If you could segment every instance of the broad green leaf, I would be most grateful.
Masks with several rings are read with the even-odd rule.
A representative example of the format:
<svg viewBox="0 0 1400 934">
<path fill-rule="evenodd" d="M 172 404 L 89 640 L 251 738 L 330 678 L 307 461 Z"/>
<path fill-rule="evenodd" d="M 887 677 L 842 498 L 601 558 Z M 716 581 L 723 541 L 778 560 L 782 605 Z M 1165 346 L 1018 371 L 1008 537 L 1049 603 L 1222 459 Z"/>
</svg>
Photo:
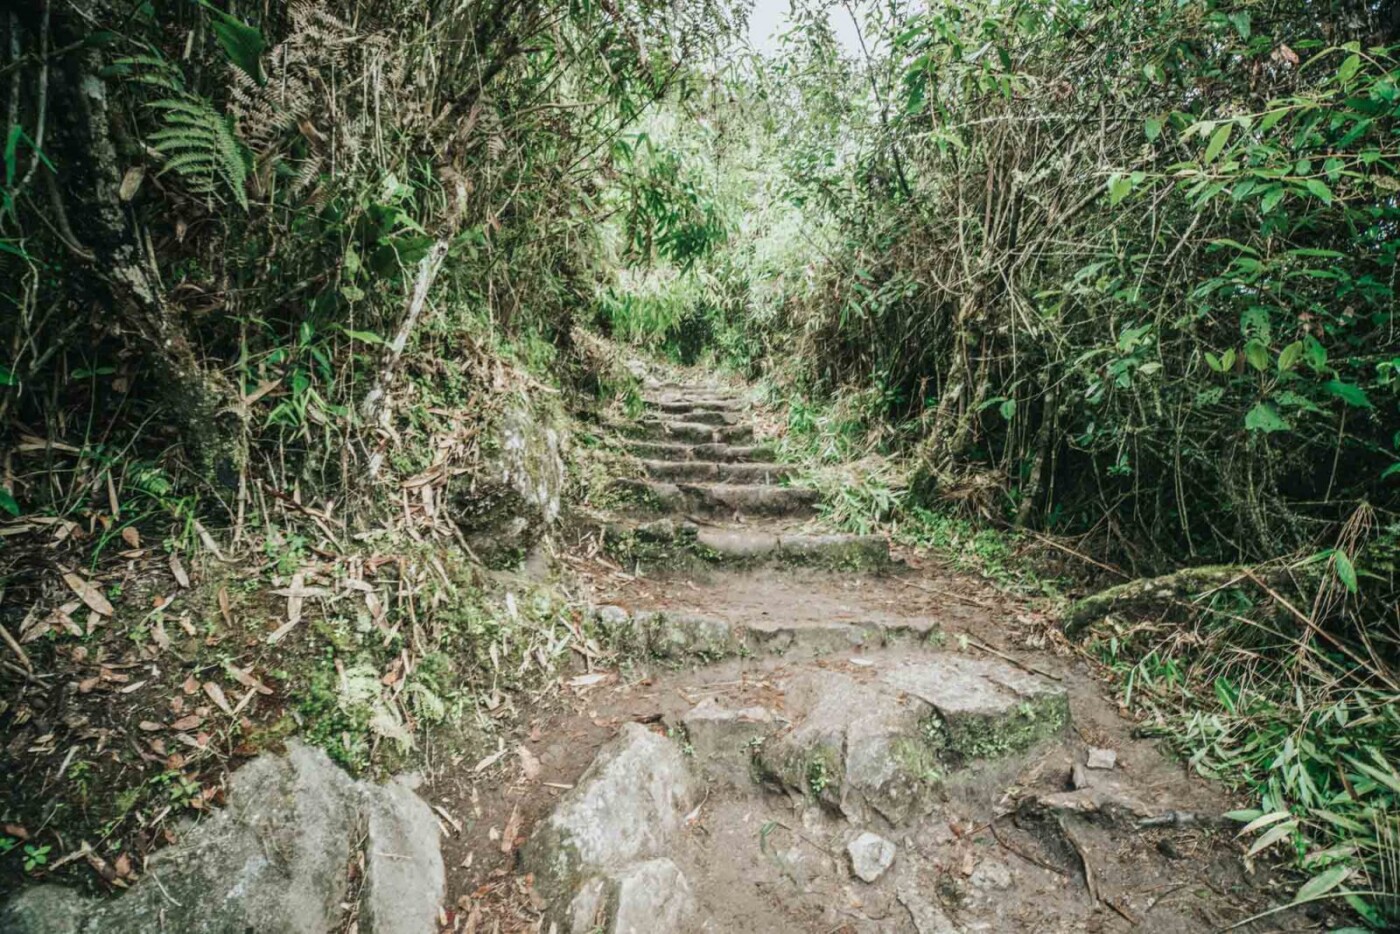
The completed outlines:
<svg viewBox="0 0 1400 934">
<path fill-rule="evenodd" d="M 1267 347 L 1257 339 L 1252 339 L 1246 343 L 1244 350 L 1246 361 L 1255 369 L 1262 372 L 1268 369 L 1270 355 Z"/>
<path fill-rule="evenodd" d="M 1302 886 L 1298 890 L 1294 897 L 1294 903 L 1310 901 L 1319 898 L 1336 887 L 1347 878 L 1351 871 L 1348 866 L 1340 865 L 1331 868 L 1315 876 Z"/>
<path fill-rule="evenodd" d="M 1327 364 L 1327 352 L 1325 347 L 1309 334 L 1304 339 L 1305 353 L 1308 364 L 1315 372 L 1321 372 Z"/>
<path fill-rule="evenodd" d="M 21 515 L 21 510 L 19 504 L 10 492 L 2 487 L 0 487 L 0 510 L 7 512 L 11 515 L 17 517 Z"/>
<path fill-rule="evenodd" d="M 1003 418 L 1008 421 L 1012 420 L 1016 411 L 1016 403 L 1015 399 L 1008 399 L 999 406 L 999 411 Z"/>
<path fill-rule="evenodd" d="M 1144 123 L 1144 129 L 1146 137 L 1150 142 L 1155 142 L 1159 137 L 1164 125 L 1162 118 L 1158 117 L 1148 117 Z"/>
<path fill-rule="evenodd" d="M 1285 189 L 1281 187 L 1274 187 L 1267 191 L 1262 197 L 1260 201 L 1260 209 L 1262 213 L 1267 214 L 1272 212 L 1281 201 L 1285 193 Z"/>
<path fill-rule="evenodd" d="M 1292 370 L 1303 354 L 1304 348 L 1302 341 L 1295 341 L 1287 346 L 1280 354 L 1277 365 L 1280 373 Z"/>
<path fill-rule="evenodd" d="M 1333 197 L 1332 191 L 1325 183 L 1318 179 L 1307 179 L 1304 184 L 1307 190 L 1326 204 L 1331 204 Z"/>
<path fill-rule="evenodd" d="M 1354 593 L 1358 592 L 1359 582 L 1355 568 L 1349 557 L 1339 549 L 1334 555 L 1334 565 L 1338 578 L 1346 587 L 1349 592 Z"/>
<path fill-rule="evenodd" d="M 1365 391 L 1357 385 L 1333 379 L 1325 382 L 1323 388 L 1328 392 L 1351 406 L 1368 409 L 1373 407 Z"/>
<path fill-rule="evenodd" d="M 1253 407 L 1247 414 L 1245 420 L 1245 429 L 1265 433 L 1270 433 L 1290 430 L 1290 425 L 1277 411 L 1270 403 L 1260 402 Z"/>
<path fill-rule="evenodd" d="M 1119 203 L 1131 193 L 1132 187 L 1131 177 L 1114 174 L 1108 181 L 1109 201 L 1110 205 L 1115 205 Z"/>
<path fill-rule="evenodd" d="M 388 343 L 383 338 L 373 332 L 343 329 L 343 332 L 351 339 L 366 343 L 381 345 Z"/>
<path fill-rule="evenodd" d="M 1208 366 L 1215 372 L 1220 373 L 1224 371 L 1224 368 L 1219 357 L 1212 353 L 1206 352 L 1205 357 Z"/>
<path fill-rule="evenodd" d="M 12 386 L 16 384 L 12 369 L 0 363 L 0 386 Z"/>
<path fill-rule="evenodd" d="M 1288 810 L 1279 810 L 1257 816 L 1237 832 L 1237 836 L 1245 836 L 1272 824 L 1289 818 L 1293 815 Z"/>
<path fill-rule="evenodd" d="M 1392 476 L 1400 475 L 1400 463 L 1396 463 L 1387 467 L 1381 474 L 1381 479 L 1386 479 Z"/>
<path fill-rule="evenodd" d="M 1297 829 L 1298 823 L 1295 819 L 1275 826 L 1257 840 L 1250 848 L 1248 852 L 1248 856 L 1254 856 L 1278 842 L 1287 838 Z"/>
<path fill-rule="evenodd" d="M 1338 70 L 1337 76 L 1339 81 L 1343 84 L 1348 84 L 1356 74 L 1360 68 L 1361 64 L 1361 60 L 1358 54 L 1352 54 L 1345 59 Z"/>
<path fill-rule="evenodd" d="M 1203 157 L 1203 162 L 1208 164 L 1214 162 L 1228 142 L 1233 128 L 1233 124 L 1227 123 L 1218 128 L 1211 137 Z"/>
<path fill-rule="evenodd" d="M 213 17 L 211 25 L 217 39 L 232 64 L 261 86 L 266 80 L 262 71 L 260 58 L 266 44 L 261 32 L 237 18 L 216 8 L 206 0 L 196 0 L 210 11 Z"/>
</svg>

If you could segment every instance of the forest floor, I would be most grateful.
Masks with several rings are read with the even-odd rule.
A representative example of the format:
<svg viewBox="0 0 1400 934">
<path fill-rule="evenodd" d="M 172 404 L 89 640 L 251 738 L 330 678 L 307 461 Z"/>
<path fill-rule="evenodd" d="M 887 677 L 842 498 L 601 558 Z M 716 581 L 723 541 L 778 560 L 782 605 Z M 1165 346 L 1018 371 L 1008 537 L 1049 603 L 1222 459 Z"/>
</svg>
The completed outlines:
<svg viewBox="0 0 1400 934">
<path fill-rule="evenodd" d="M 603 780 L 593 758 L 630 722 L 676 738 L 706 783 L 662 856 L 676 864 L 690 894 L 677 930 L 726 932 L 1181 931 L 1225 930 L 1290 899 L 1288 881 L 1247 859 L 1223 814 L 1239 804 L 1140 734 L 1129 711 L 1111 698 L 1092 661 L 1070 647 L 1042 611 L 928 555 L 898 553 L 892 562 L 852 560 L 871 543 L 823 531 L 808 498 L 765 491 L 739 492 L 708 480 L 728 464 L 762 462 L 767 452 L 751 444 L 743 393 L 715 384 L 652 382 L 642 438 L 627 443 L 644 456 L 645 477 L 622 479 L 640 505 L 613 510 L 578 540 L 568 556 L 589 604 L 606 607 L 631 650 L 616 668 L 605 659 L 560 683 L 503 747 L 514 760 L 514 780 L 485 782 L 471 762 L 436 772 L 424 793 L 462 828 L 446 844 L 454 930 L 550 931 L 563 906 L 548 903 L 517 853 L 555 810 Z M 976 749 L 942 748 L 933 774 L 902 775 L 897 753 L 872 773 L 858 758 L 887 757 L 905 740 L 902 709 L 926 699 L 951 724 L 965 709 L 957 684 L 971 665 L 978 685 L 1016 686 L 1023 698 L 1011 717 L 1026 717 L 1042 695 L 1067 702 L 1067 720 Z M 895 861 L 870 882 L 854 877 L 849 846 L 867 830 L 892 843 Z M 1327 913 L 1292 910 L 1241 924 L 1240 931 L 1319 930 L 1328 926 Z M 834 738 L 834 757 L 808 759 L 794 777 L 772 751 L 799 745 L 814 734 Z M 619 565 L 599 551 L 596 527 L 638 544 L 631 560 Z M 891 804 L 894 785 L 905 779 L 931 793 Z M 933 687 L 882 693 L 882 686 L 912 679 Z M 646 912 L 660 920 L 668 906 L 647 904 Z M 694 427 L 700 415 L 716 426 L 713 433 Z M 830 773 L 811 774 L 818 760 L 829 763 Z"/>
</svg>

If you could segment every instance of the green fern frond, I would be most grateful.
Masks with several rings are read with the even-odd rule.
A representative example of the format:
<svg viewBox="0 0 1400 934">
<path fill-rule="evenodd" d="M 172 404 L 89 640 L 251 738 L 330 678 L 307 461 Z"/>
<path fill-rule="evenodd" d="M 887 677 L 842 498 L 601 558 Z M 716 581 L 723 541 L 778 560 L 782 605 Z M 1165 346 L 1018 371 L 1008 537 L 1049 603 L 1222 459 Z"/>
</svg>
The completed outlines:
<svg viewBox="0 0 1400 934">
<path fill-rule="evenodd" d="M 229 120 L 206 99 L 187 93 L 150 102 L 148 107 L 161 113 L 165 128 L 148 135 L 147 142 L 166 159 L 160 174 L 174 172 L 192 192 L 212 195 L 224 187 L 244 209 L 248 208 L 246 189 L 247 169 L 243 146 L 238 139 Z"/>
</svg>

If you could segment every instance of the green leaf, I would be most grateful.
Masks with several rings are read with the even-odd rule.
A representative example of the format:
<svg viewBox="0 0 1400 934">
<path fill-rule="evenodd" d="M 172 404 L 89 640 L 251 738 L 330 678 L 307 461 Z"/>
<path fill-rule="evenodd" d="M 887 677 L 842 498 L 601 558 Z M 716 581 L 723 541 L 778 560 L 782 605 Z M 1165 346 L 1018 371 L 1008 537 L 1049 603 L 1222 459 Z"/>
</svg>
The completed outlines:
<svg viewBox="0 0 1400 934">
<path fill-rule="evenodd" d="M 1400 475 L 1400 463 L 1396 463 L 1387 467 L 1381 474 L 1381 479 L 1386 479 L 1392 476 Z"/>
<path fill-rule="evenodd" d="M 1233 128 L 1233 124 L 1227 123 L 1218 128 L 1211 137 L 1203 157 L 1203 162 L 1208 164 L 1214 161 L 1220 154 L 1228 142 Z"/>
<path fill-rule="evenodd" d="M 15 378 L 11 369 L 0 363 L 0 386 L 12 386 L 16 384 Z"/>
<path fill-rule="evenodd" d="M 1245 420 L 1245 429 L 1264 433 L 1270 433 L 1290 430 L 1290 425 L 1270 403 L 1260 402 L 1253 407 L 1247 414 Z"/>
<path fill-rule="evenodd" d="M 1154 143 L 1159 137 L 1163 128 L 1164 122 L 1160 117 L 1148 117 L 1144 123 L 1144 130 L 1147 140 Z"/>
<path fill-rule="evenodd" d="M 1224 371 L 1224 367 L 1219 357 L 1212 353 L 1206 351 L 1205 358 L 1208 366 L 1215 372 L 1220 373 Z"/>
<path fill-rule="evenodd" d="M 0 510 L 7 512 L 11 515 L 17 517 L 21 515 L 21 510 L 19 504 L 10 492 L 2 487 L 0 487 Z"/>
<path fill-rule="evenodd" d="M 1248 10 L 1239 10 L 1229 14 L 1227 18 L 1243 39 L 1249 39 L 1251 34 L 1251 16 Z"/>
<path fill-rule="evenodd" d="M 1333 195 L 1331 190 L 1325 183 L 1318 179 L 1307 179 L 1304 184 L 1307 190 L 1326 204 L 1330 205 L 1333 199 Z"/>
<path fill-rule="evenodd" d="M 1006 421 L 1011 421 L 1016 411 L 1016 403 L 1015 399 L 1008 399 L 999 406 L 999 412 Z"/>
<path fill-rule="evenodd" d="M 1337 74 L 1338 81 L 1344 84 L 1348 84 L 1360 69 L 1361 63 L 1360 57 L 1356 54 L 1352 54 L 1345 59 L 1339 68 Z"/>
<path fill-rule="evenodd" d="M 347 336 L 354 340 L 372 344 L 383 345 L 387 343 L 383 338 L 372 332 L 347 329 L 342 329 Z"/>
<path fill-rule="evenodd" d="M 1358 591 L 1359 582 L 1355 568 L 1349 557 L 1343 552 L 1339 550 L 1334 553 L 1334 566 L 1338 578 L 1346 587 L 1348 591 L 1354 594 Z"/>
<path fill-rule="evenodd" d="M 1268 370 L 1270 354 L 1265 344 L 1257 339 L 1252 339 L 1246 343 L 1244 350 L 1246 361 L 1255 369 L 1261 372 Z"/>
<path fill-rule="evenodd" d="M 260 31 L 237 18 L 218 9 L 206 0 L 195 0 L 212 13 L 213 19 L 211 25 L 217 39 L 232 64 L 261 86 L 266 81 L 261 68 L 260 57 L 267 45 Z"/>
<path fill-rule="evenodd" d="M 1300 341 L 1295 341 L 1287 346 L 1280 354 L 1277 365 L 1280 373 L 1287 372 L 1293 369 L 1304 352 L 1304 344 Z"/>
<path fill-rule="evenodd" d="M 1248 855 L 1253 856 L 1291 835 L 1297 828 L 1298 824 L 1297 820 L 1291 820 L 1275 826 L 1256 841 L 1249 849 Z"/>
<path fill-rule="evenodd" d="M 1325 347 L 1309 334 L 1304 339 L 1305 353 L 1308 364 L 1315 372 L 1322 372 L 1326 365 L 1327 359 L 1327 352 Z"/>
<path fill-rule="evenodd" d="M 1373 407 L 1365 391 L 1357 385 L 1333 379 L 1324 383 L 1323 388 L 1328 392 L 1351 406 L 1368 409 Z"/>
<path fill-rule="evenodd" d="M 1274 187 L 1267 191 L 1262 197 L 1260 201 L 1260 209 L 1262 213 L 1267 214 L 1272 212 L 1281 201 L 1285 193 L 1285 189 L 1281 187 Z"/>
<path fill-rule="evenodd" d="M 1108 180 L 1109 202 L 1111 206 L 1119 203 L 1131 193 L 1132 187 L 1131 177 L 1115 174 Z"/>
<path fill-rule="evenodd" d="M 1313 877 L 1298 890 L 1294 897 L 1294 903 L 1306 902 L 1317 899 L 1338 886 L 1343 881 L 1347 878 L 1351 871 L 1349 867 L 1344 865 L 1337 865 Z"/>
</svg>

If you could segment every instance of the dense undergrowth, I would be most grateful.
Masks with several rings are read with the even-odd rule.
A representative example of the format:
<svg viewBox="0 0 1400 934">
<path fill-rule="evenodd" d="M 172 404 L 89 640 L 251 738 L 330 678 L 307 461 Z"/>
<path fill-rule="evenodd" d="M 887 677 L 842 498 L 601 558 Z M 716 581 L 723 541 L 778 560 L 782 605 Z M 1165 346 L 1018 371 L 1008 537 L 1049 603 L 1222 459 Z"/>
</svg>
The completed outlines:
<svg viewBox="0 0 1400 934">
<path fill-rule="evenodd" d="M 692 159 L 731 222 L 727 239 L 699 262 L 642 279 L 603 307 L 614 331 L 685 362 L 701 358 L 767 380 L 791 456 L 809 462 L 831 519 L 854 531 L 885 530 L 904 543 L 932 545 L 1007 584 L 1060 595 L 1203 564 L 1234 568 L 1220 584 L 1160 602 L 1123 603 L 1092 629 L 1088 645 L 1147 725 L 1170 739 L 1199 771 L 1235 783 L 1260 801 L 1244 835 L 1256 853 L 1290 852 L 1307 875 L 1302 898 L 1346 899 L 1375 927 L 1395 923 L 1400 732 L 1393 714 L 1400 674 L 1400 597 L 1394 560 L 1400 537 L 1400 350 L 1395 317 L 1400 11 L 1393 3 L 1202 2 L 952 3 L 839 7 L 797 3 L 779 49 L 705 126 L 718 141 Z M 855 23 L 857 43 L 838 42 L 827 13 Z M 1044 551 L 1056 555 L 1049 579 L 1026 566 Z"/>
<path fill-rule="evenodd" d="M 612 342 L 763 380 L 789 457 L 806 461 L 833 523 L 944 551 L 1002 583 L 1058 597 L 1199 564 L 1231 569 L 1217 586 L 1119 605 L 1093 621 L 1086 644 L 1148 726 L 1171 738 L 1196 768 L 1252 791 L 1261 805 L 1246 835 L 1260 853 L 1289 853 L 1306 873 L 1305 898 L 1347 898 L 1371 925 L 1395 922 L 1400 656 L 1400 350 L 1395 318 L 1400 8 L 1393 0 L 1109 0 L 831 4 L 798 0 L 773 48 L 743 45 L 744 4 L 358 0 L 273 4 L 52 0 L 4 13 L 5 144 L 0 256 L 0 623 L 8 636 L 2 723 L 40 739 L 57 714 L 34 699 L 61 679 L 118 691 L 128 655 L 147 665 L 173 642 L 196 685 L 252 670 L 302 699 L 291 724 L 360 767 L 421 721 L 462 719 L 502 702 L 482 678 L 569 637 L 568 613 L 490 604 L 480 578 L 437 560 L 439 550 L 510 564 L 523 549 L 482 550 L 526 505 L 484 480 L 522 410 L 549 419 L 635 393 Z M 159 811 L 150 793 L 200 801 L 198 768 L 39 745 L 15 755 L 29 771 L 91 786 L 101 763 L 163 775 L 122 812 L 128 830 Z M 263 625 L 306 587 L 364 603 L 354 613 L 320 606 L 271 672 Z M 243 567 L 249 620 L 218 600 L 218 573 L 185 573 L 214 558 Z M 276 725 L 249 689 L 251 719 L 218 736 L 229 749 Z M 5 836 L 5 867 L 42 872 L 17 837 Z"/>
</svg>

